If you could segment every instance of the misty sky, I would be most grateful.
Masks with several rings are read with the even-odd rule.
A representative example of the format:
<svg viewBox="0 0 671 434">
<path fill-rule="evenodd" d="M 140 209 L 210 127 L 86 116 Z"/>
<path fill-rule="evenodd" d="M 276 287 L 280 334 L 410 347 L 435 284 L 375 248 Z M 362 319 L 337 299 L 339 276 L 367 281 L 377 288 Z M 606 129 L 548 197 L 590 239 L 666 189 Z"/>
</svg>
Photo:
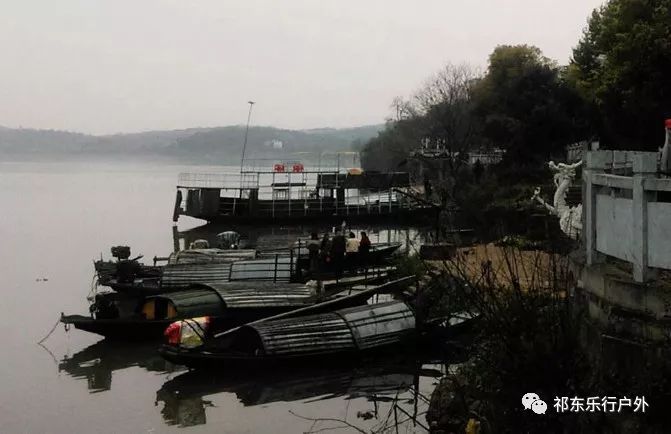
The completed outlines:
<svg viewBox="0 0 671 434">
<path fill-rule="evenodd" d="M 407 96 L 446 62 L 485 65 L 488 55 L 497 44 L 529 43 L 539 46 L 548 57 L 566 63 L 592 11 L 602 0 L 340 0 L 336 1 L 262 0 L 0 0 L 0 125 L 73 130 L 96 134 L 237 124 L 245 124 L 249 98 L 256 101 L 251 123 L 289 128 L 338 127 L 380 123 L 391 113 L 390 104 L 394 96 Z"/>
</svg>

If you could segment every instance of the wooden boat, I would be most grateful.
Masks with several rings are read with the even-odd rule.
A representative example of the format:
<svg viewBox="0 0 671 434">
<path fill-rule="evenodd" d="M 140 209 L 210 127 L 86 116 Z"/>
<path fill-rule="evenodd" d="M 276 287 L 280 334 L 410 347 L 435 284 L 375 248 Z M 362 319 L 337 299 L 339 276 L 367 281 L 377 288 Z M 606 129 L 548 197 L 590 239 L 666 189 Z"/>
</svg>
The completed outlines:
<svg viewBox="0 0 671 434">
<path fill-rule="evenodd" d="M 205 262 L 188 261 L 184 263 L 178 263 L 170 264 L 157 268 L 157 272 L 151 275 L 141 274 L 136 275 L 127 273 L 107 274 L 105 280 L 99 279 L 99 283 L 104 286 L 108 286 L 118 292 L 136 296 L 146 296 L 184 290 L 192 285 L 205 282 L 218 284 L 244 280 L 283 282 L 290 282 L 293 274 L 293 260 L 291 256 L 278 255 L 280 254 L 257 259 L 230 259 L 221 261 Z M 192 259 L 194 254 L 190 254 Z"/>
<path fill-rule="evenodd" d="M 362 285 L 369 285 L 387 277 L 383 275 L 344 280 L 323 285 L 323 293 L 317 294 L 315 286 L 295 283 L 251 282 L 235 282 L 200 284 L 193 285 L 186 290 L 146 296 L 137 296 L 116 292 L 98 293 L 90 309 L 92 315 L 62 315 L 60 321 L 81 330 L 101 335 L 109 339 L 140 340 L 160 338 L 167 326 L 179 319 L 207 316 L 210 318 L 210 328 L 212 332 L 220 331 L 255 320 L 315 304 L 329 298 L 337 297 L 340 292 Z"/>
<path fill-rule="evenodd" d="M 104 272 L 100 272 L 101 262 L 96 262 L 99 283 L 116 291 L 135 296 L 152 295 L 183 290 L 194 284 L 206 282 L 217 284 L 240 281 L 305 282 L 307 278 L 315 278 L 305 273 L 310 267 L 307 249 L 303 247 L 267 252 L 259 252 L 247 250 L 232 250 L 210 249 L 185 250 L 171 255 L 167 265 L 160 267 L 151 267 L 151 272 L 145 272 L 149 267 L 138 264 L 128 264 L 129 261 L 105 262 Z M 350 254 L 345 259 L 343 266 L 348 275 L 356 274 L 359 268 L 382 264 L 388 258 L 399 248 L 401 244 L 374 244 L 364 260 L 356 253 Z M 326 264 L 319 270 L 319 279 L 325 279 L 335 274 L 331 267 Z M 112 265 L 118 265 L 117 272 L 113 271 Z M 380 270 L 369 270 L 371 275 Z"/>
<path fill-rule="evenodd" d="M 415 315 L 411 307 L 404 301 L 358 306 L 310 315 L 263 321 L 249 324 L 209 340 L 203 338 L 200 345 L 191 348 L 193 339 L 186 345 L 180 339 L 178 327 L 166 330 L 169 344 L 161 347 L 159 352 L 168 361 L 194 368 L 215 367 L 222 369 L 267 369 L 271 366 L 335 363 L 394 348 L 404 343 L 411 343 L 416 335 Z"/>
<path fill-rule="evenodd" d="M 201 249 L 189 249 L 171 253 L 166 259 L 168 265 L 189 264 L 227 263 L 243 260 L 249 260 L 257 258 L 257 251 L 254 249 L 229 249 L 207 248 Z M 154 258 L 155 262 L 164 258 Z"/>
</svg>

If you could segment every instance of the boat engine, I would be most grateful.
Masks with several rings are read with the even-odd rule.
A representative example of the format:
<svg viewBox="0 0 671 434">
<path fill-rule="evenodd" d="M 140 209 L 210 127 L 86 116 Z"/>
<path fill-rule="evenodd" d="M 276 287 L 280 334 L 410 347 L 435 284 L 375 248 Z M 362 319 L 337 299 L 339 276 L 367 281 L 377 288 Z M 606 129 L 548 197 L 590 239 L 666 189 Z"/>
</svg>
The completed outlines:
<svg viewBox="0 0 671 434">
<path fill-rule="evenodd" d="M 142 268 L 140 264 L 137 260 L 122 260 L 117 263 L 117 270 L 116 274 L 118 283 L 132 283 L 135 279 L 141 272 Z"/>
<path fill-rule="evenodd" d="M 111 252 L 112 256 L 116 258 L 120 261 L 122 260 L 126 260 L 130 257 L 131 253 L 131 250 L 129 246 L 115 246 L 111 247 Z"/>
<path fill-rule="evenodd" d="M 115 279 L 120 283 L 127 283 L 132 282 L 137 276 L 147 274 L 147 272 L 143 272 L 143 266 L 137 261 L 143 257 L 143 255 L 130 259 L 131 251 L 130 246 L 114 246 L 110 248 L 112 256 L 117 259 L 117 262 L 99 260 L 94 262 L 94 266 L 97 273 L 99 283 L 105 284 Z"/>
</svg>

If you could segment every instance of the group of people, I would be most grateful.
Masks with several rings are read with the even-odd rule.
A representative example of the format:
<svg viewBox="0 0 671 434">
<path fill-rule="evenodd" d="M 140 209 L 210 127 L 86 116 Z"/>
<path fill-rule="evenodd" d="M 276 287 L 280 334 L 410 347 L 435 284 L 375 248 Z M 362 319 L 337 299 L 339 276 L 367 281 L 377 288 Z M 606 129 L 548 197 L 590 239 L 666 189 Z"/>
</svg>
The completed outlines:
<svg viewBox="0 0 671 434">
<path fill-rule="evenodd" d="M 335 271 L 336 277 L 342 276 L 345 261 L 348 255 L 358 254 L 360 263 L 365 263 L 366 257 L 371 248 L 371 242 L 365 231 L 360 232 L 360 239 L 357 238 L 354 232 L 350 232 L 346 238 L 343 232 L 339 228 L 335 230 L 335 234 L 332 240 L 328 232 L 324 234 L 321 241 L 316 231 L 312 233 L 307 245 L 310 257 L 310 262 L 311 270 L 314 271 L 327 267 L 331 267 Z"/>
</svg>

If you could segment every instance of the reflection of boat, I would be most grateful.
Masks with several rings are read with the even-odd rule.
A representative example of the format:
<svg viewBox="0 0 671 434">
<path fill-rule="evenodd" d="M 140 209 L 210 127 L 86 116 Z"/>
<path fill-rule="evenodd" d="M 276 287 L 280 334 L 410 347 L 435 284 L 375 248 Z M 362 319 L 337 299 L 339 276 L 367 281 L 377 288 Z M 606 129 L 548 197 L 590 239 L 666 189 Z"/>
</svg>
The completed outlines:
<svg viewBox="0 0 671 434">
<path fill-rule="evenodd" d="M 112 373 L 115 371 L 135 366 L 154 372 L 166 372 L 176 368 L 157 355 L 155 345 L 129 344 L 122 345 L 112 342 L 100 341 L 83 349 L 70 357 L 64 357 L 59 364 L 59 371 L 63 371 L 75 378 L 82 378 L 87 380 L 89 391 L 93 393 L 111 389 Z"/>
<path fill-rule="evenodd" d="M 365 359 L 354 365 L 338 366 L 325 368 L 318 365 L 297 370 L 281 370 L 263 371 L 253 374 L 237 372 L 230 374 L 220 372 L 192 371 L 180 375 L 166 382 L 157 392 L 156 401 L 164 403 L 161 412 L 166 423 L 172 425 L 191 426 L 206 423 L 206 407 L 212 406 L 212 395 L 223 393 L 234 393 L 239 401 L 245 406 L 263 405 L 275 402 L 288 402 L 327 399 L 343 396 L 347 399 L 364 398 L 374 401 L 382 401 L 393 400 L 400 393 L 416 385 L 418 376 L 440 377 L 441 372 L 434 370 L 422 370 L 422 364 L 419 360 L 397 357 L 383 360 L 377 359 Z"/>
<path fill-rule="evenodd" d="M 329 312 L 260 321 L 248 324 L 221 336 L 208 339 L 203 338 L 201 345 L 192 348 L 170 334 L 170 330 L 166 331 L 170 345 L 163 345 L 159 351 L 168 361 L 193 367 L 215 366 L 221 368 L 254 369 L 285 365 L 319 363 L 340 363 L 354 360 L 359 357 L 389 349 L 413 341 L 416 334 L 414 311 L 403 301 L 393 301 L 386 303 L 350 307 Z"/>
<path fill-rule="evenodd" d="M 204 284 L 194 285 L 186 290 L 142 297 L 113 292 L 97 294 L 91 309 L 93 316 L 73 315 L 62 316 L 61 321 L 66 324 L 72 324 L 78 329 L 98 334 L 113 339 L 137 340 L 157 338 L 161 337 L 166 327 L 176 320 L 196 317 L 207 316 L 211 318 L 211 332 L 221 331 L 251 321 L 289 311 L 300 307 L 312 305 L 336 295 L 340 292 L 358 285 L 374 283 L 380 279 L 374 275 L 368 278 L 364 276 L 346 279 L 324 285 L 324 293 L 317 294 L 315 287 L 303 284 L 260 282 L 231 282 L 219 284 Z"/>
</svg>

